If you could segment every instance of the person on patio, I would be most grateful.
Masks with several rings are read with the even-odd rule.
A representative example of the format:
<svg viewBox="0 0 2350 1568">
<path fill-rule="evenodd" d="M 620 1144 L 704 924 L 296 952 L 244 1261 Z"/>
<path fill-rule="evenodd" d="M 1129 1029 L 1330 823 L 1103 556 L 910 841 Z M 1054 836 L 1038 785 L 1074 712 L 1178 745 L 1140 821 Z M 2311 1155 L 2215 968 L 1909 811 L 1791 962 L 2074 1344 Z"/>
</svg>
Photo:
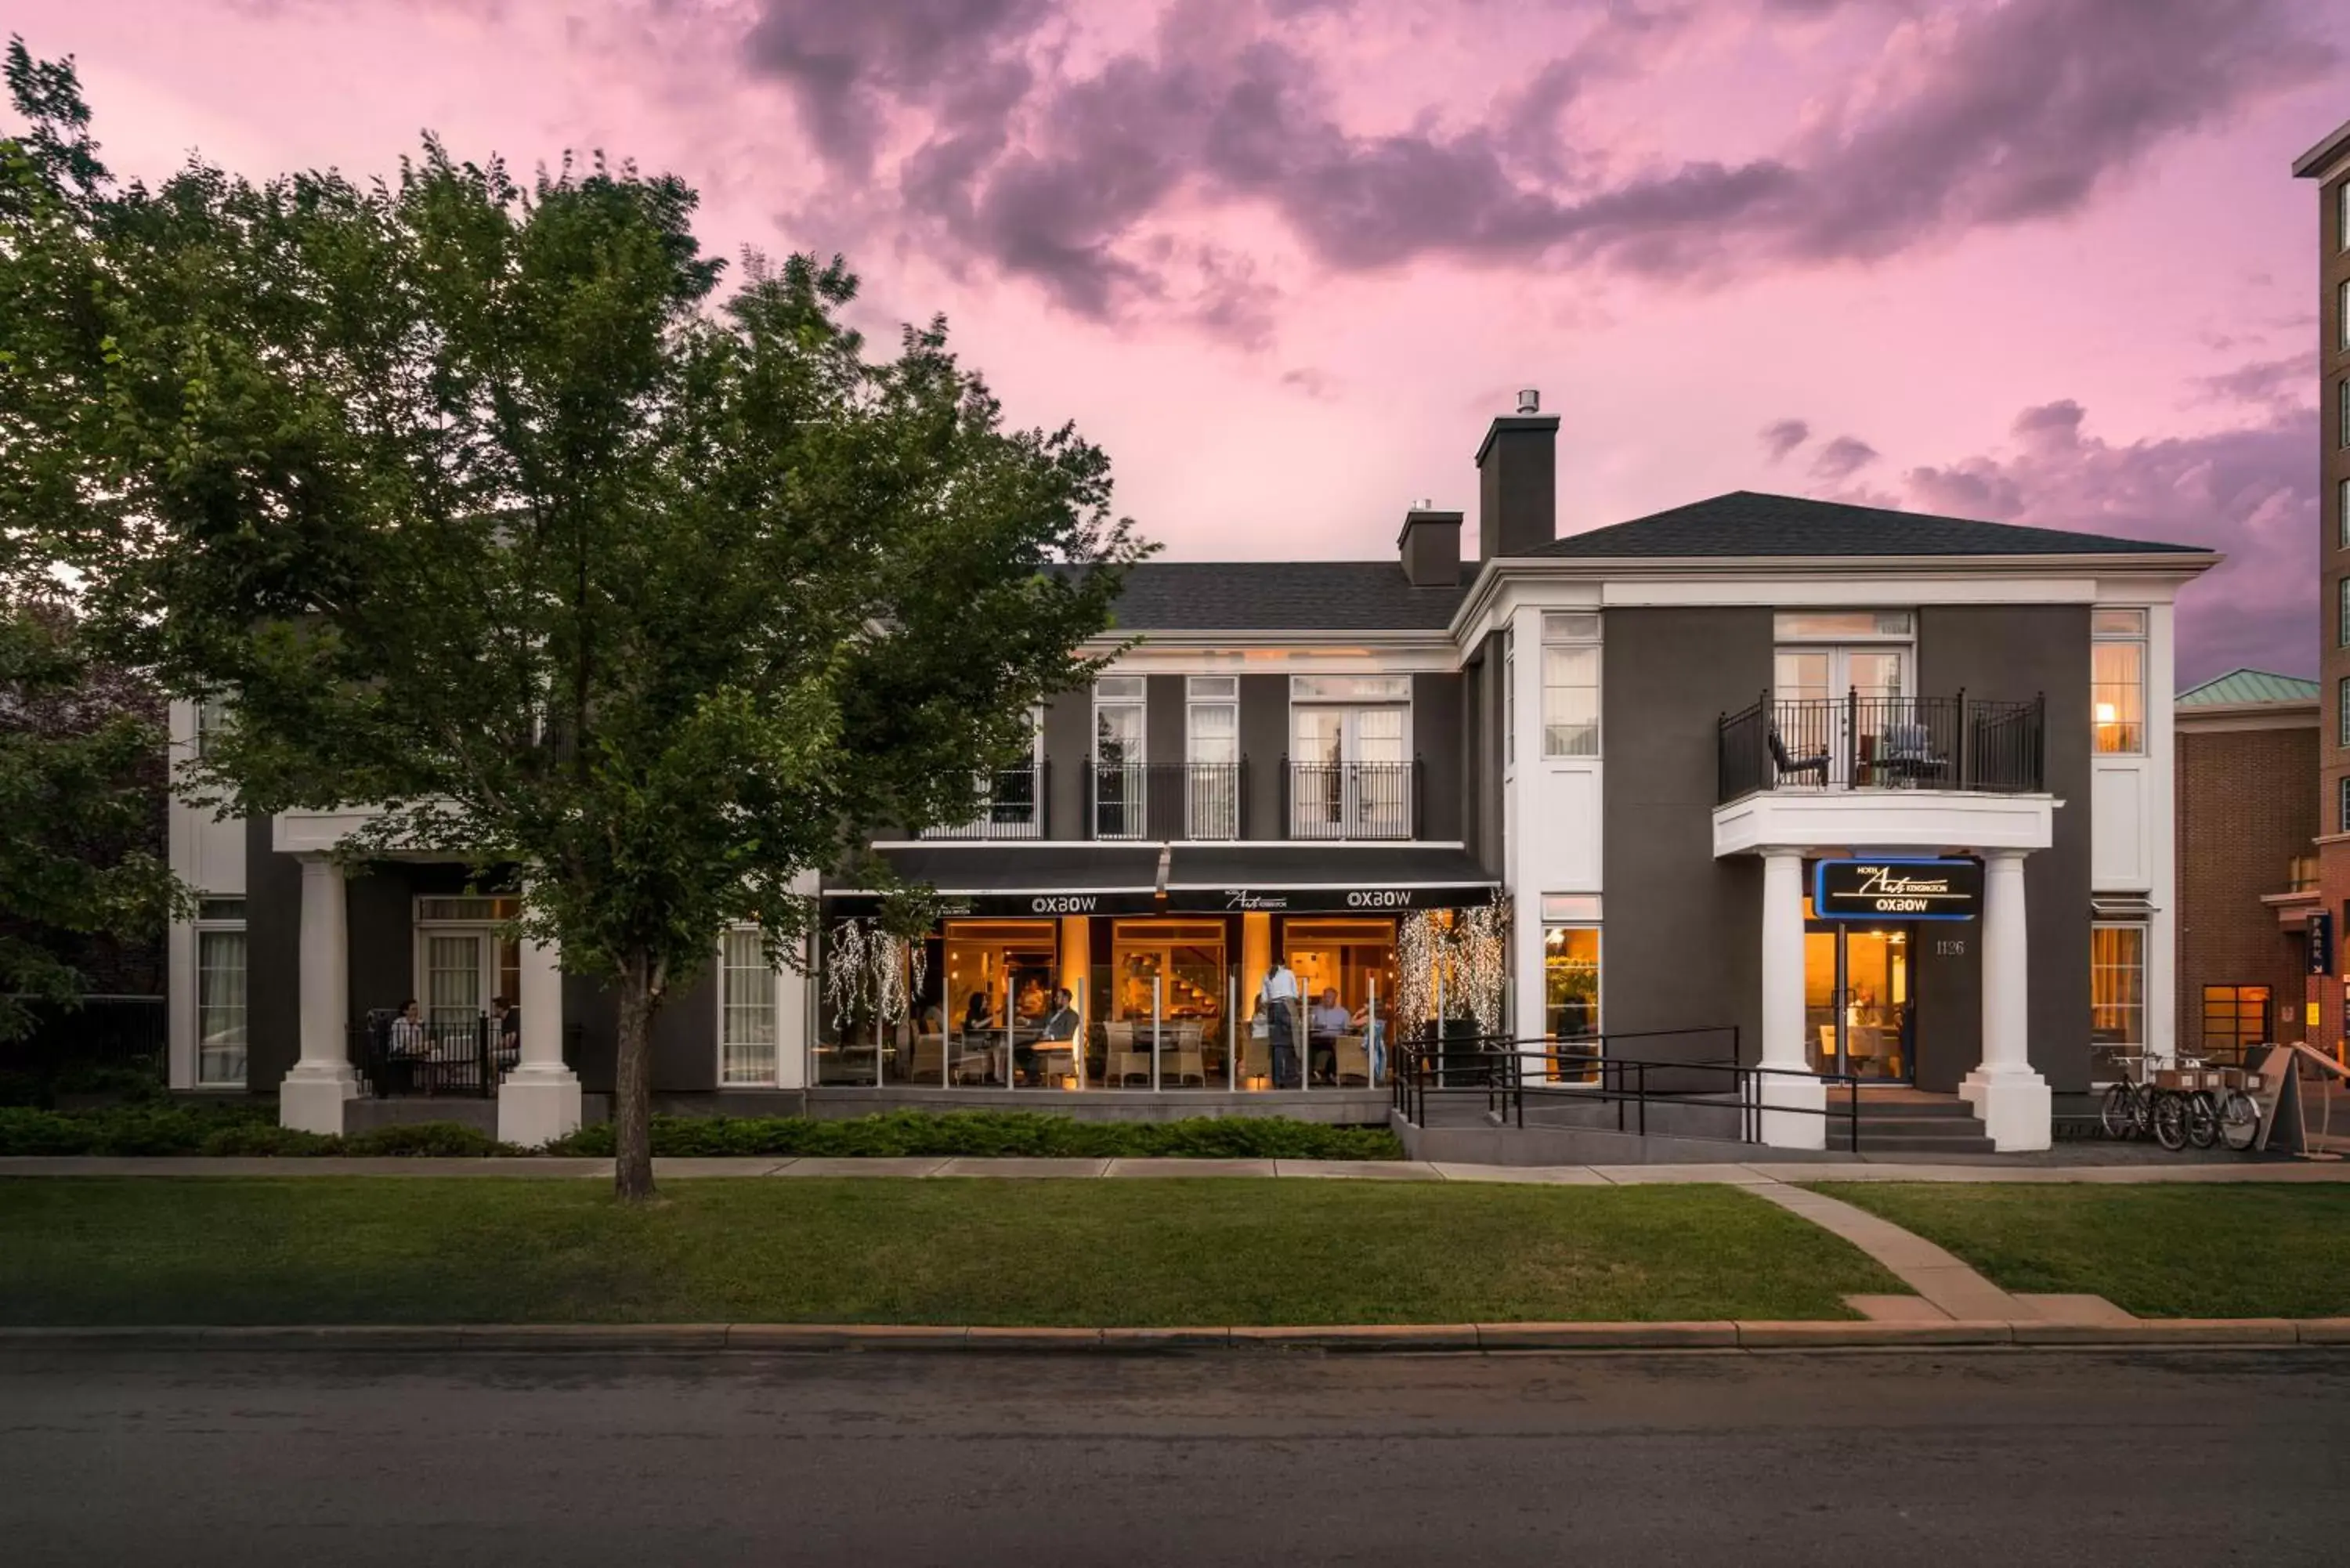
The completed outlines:
<svg viewBox="0 0 2350 1568">
<path fill-rule="evenodd" d="M 1351 1026 L 1352 1015 L 1340 1004 L 1338 993 L 1335 988 L 1325 988 L 1309 1017 L 1309 1041 L 1312 1069 L 1317 1082 L 1335 1082 L 1336 1042 Z"/>
<path fill-rule="evenodd" d="M 1032 1079 L 1042 1080 L 1037 1058 L 1041 1052 L 1047 1059 L 1045 1068 L 1057 1067 L 1059 1051 L 1070 1052 L 1067 1072 L 1074 1077 L 1076 1044 L 1080 1031 L 1080 1018 L 1072 1004 L 1072 992 L 1064 987 L 1052 992 L 1052 1007 L 1040 1026 L 1039 1036 L 1034 1045 L 1018 1047 L 1023 1069 Z"/>
<path fill-rule="evenodd" d="M 1370 1083 L 1375 1086 L 1383 1079 L 1385 1068 L 1384 1023 L 1373 1011 L 1371 1001 L 1367 1000 L 1362 1007 L 1356 1012 L 1350 1021 L 1351 1027 L 1363 1035 L 1366 1043 L 1367 1068 Z"/>
<path fill-rule="evenodd" d="M 386 1074 L 390 1082 L 385 1085 L 387 1093 L 411 1093 L 418 1064 L 430 1057 L 430 1040 L 416 998 L 404 1001 L 397 1015 L 390 1021 L 386 1038 Z"/>
<path fill-rule="evenodd" d="M 490 1036 L 494 1056 L 502 1063 L 519 1059 L 519 1008 L 511 1006 L 504 996 L 493 996 L 489 1016 Z"/>
<path fill-rule="evenodd" d="M 1268 1021 L 1274 1085 L 1276 1089 L 1302 1087 L 1296 1033 L 1296 1010 L 1302 995 L 1295 975 L 1275 956 L 1260 989 L 1258 1001 Z"/>
<path fill-rule="evenodd" d="M 962 1030 L 967 1035 L 985 1033 L 993 1028 L 993 1012 L 986 992 L 974 990 L 970 993 L 962 1023 Z"/>
</svg>

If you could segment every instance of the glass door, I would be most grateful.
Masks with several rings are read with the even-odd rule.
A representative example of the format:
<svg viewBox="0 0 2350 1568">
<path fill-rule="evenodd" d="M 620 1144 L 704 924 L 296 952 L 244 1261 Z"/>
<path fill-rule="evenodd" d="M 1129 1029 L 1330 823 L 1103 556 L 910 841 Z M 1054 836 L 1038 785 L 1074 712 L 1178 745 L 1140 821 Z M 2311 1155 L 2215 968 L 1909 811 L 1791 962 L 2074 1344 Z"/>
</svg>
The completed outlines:
<svg viewBox="0 0 2350 1568">
<path fill-rule="evenodd" d="M 1402 707 L 1301 706 L 1295 709 L 1293 832 L 1298 837 L 1407 837 L 1410 796 L 1406 709 Z"/>
<path fill-rule="evenodd" d="M 1909 1082 L 1915 1077 L 1916 1009 L 1910 965 L 1910 930 L 1905 926 L 1854 929 L 1840 923 L 1818 922 L 1805 930 L 1805 984 L 1806 1054 L 1815 1071 L 1874 1081 Z"/>
<path fill-rule="evenodd" d="M 1833 759 L 1825 783 L 1866 784 L 1874 782 L 1869 772 L 1888 727 L 1910 721 L 1904 701 L 1909 694 L 1908 649 L 1900 647 L 1819 647 L 1778 649 L 1774 658 L 1774 698 L 1780 738 L 1790 756 L 1811 757 L 1824 753 Z"/>
<path fill-rule="evenodd" d="M 1106 839 L 1139 838 L 1146 833 L 1146 805 L 1144 678 L 1139 677 L 1104 677 L 1096 682 L 1094 786 L 1095 836 Z"/>
</svg>

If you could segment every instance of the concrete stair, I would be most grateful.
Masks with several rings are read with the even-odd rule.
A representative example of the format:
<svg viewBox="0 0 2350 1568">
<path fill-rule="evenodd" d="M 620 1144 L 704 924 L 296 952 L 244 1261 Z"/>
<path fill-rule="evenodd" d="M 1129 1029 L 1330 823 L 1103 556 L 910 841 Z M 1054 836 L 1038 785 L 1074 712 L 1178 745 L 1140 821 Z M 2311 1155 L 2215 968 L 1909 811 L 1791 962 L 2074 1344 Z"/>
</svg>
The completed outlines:
<svg viewBox="0 0 2350 1568">
<path fill-rule="evenodd" d="M 1864 1155 L 1885 1153 L 1964 1155 L 1995 1153 L 1982 1126 L 1963 1100 L 1914 1096 L 1875 1097 L 1864 1094 L 1859 1103 L 1860 1148 Z"/>
</svg>

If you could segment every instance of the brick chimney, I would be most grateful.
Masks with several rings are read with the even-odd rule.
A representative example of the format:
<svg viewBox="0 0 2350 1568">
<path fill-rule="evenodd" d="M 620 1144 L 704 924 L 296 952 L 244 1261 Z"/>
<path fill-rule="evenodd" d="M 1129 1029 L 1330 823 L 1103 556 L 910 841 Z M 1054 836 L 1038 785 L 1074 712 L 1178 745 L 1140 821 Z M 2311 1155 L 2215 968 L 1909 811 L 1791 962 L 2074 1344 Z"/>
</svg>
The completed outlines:
<svg viewBox="0 0 2350 1568">
<path fill-rule="evenodd" d="M 1430 500 L 1416 501 L 1407 512 L 1398 540 L 1403 571 L 1409 582 L 1415 587 L 1455 587 L 1460 581 L 1461 511 L 1437 511 Z"/>
<path fill-rule="evenodd" d="M 1556 538 L 1555 447 L 1559 416 L 1539 414 L 1539 392 L 1527 389 L 1519 392 L 1517 413 L 1493 419 L 1475 457 L 1480 474 L 1480 560 L 1523 554 Z"/>
</svg>

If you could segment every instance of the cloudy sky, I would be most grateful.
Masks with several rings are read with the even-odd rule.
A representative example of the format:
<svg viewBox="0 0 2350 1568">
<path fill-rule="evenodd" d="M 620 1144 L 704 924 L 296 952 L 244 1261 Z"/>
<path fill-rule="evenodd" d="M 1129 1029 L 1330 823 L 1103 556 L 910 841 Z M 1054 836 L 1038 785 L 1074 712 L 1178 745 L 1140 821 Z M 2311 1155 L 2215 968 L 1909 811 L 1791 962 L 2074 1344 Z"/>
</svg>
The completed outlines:
<svg viewBox="0 0 2350 1568">
<path fill-rule="evenodd" d="M 39 55 L 77 54 L 116 170 L 158 174 L 192 151 L 254 175 L 318 164 L 383 173 L 432 127 L 463 156 L 500 152 L 522 167 L 595 147 L 696 182 L 712 248 L 844 252 L 865 280 L 868 327 L 941 312 L 1022 422 L 1074 421 L 1112 453 L 1124 509 L 1175 558 L 1384 556 L 1412 498 L 1473 509 L 1472 453 L 1485 419 L 1530 385 L 1562 416 L 1561 525 L 1587 528 L 1741 486 L 2212 545 L 2231 560 L 2189 597 L 2180 673 L 2190 680 L 2244 662 L 2304 674 L 2315 666 L 2315 194 L 2288 163 L 2350 114 L 2350 5 L 2312 0 L 15 0 L 8 22 Z"/>
</svg>

